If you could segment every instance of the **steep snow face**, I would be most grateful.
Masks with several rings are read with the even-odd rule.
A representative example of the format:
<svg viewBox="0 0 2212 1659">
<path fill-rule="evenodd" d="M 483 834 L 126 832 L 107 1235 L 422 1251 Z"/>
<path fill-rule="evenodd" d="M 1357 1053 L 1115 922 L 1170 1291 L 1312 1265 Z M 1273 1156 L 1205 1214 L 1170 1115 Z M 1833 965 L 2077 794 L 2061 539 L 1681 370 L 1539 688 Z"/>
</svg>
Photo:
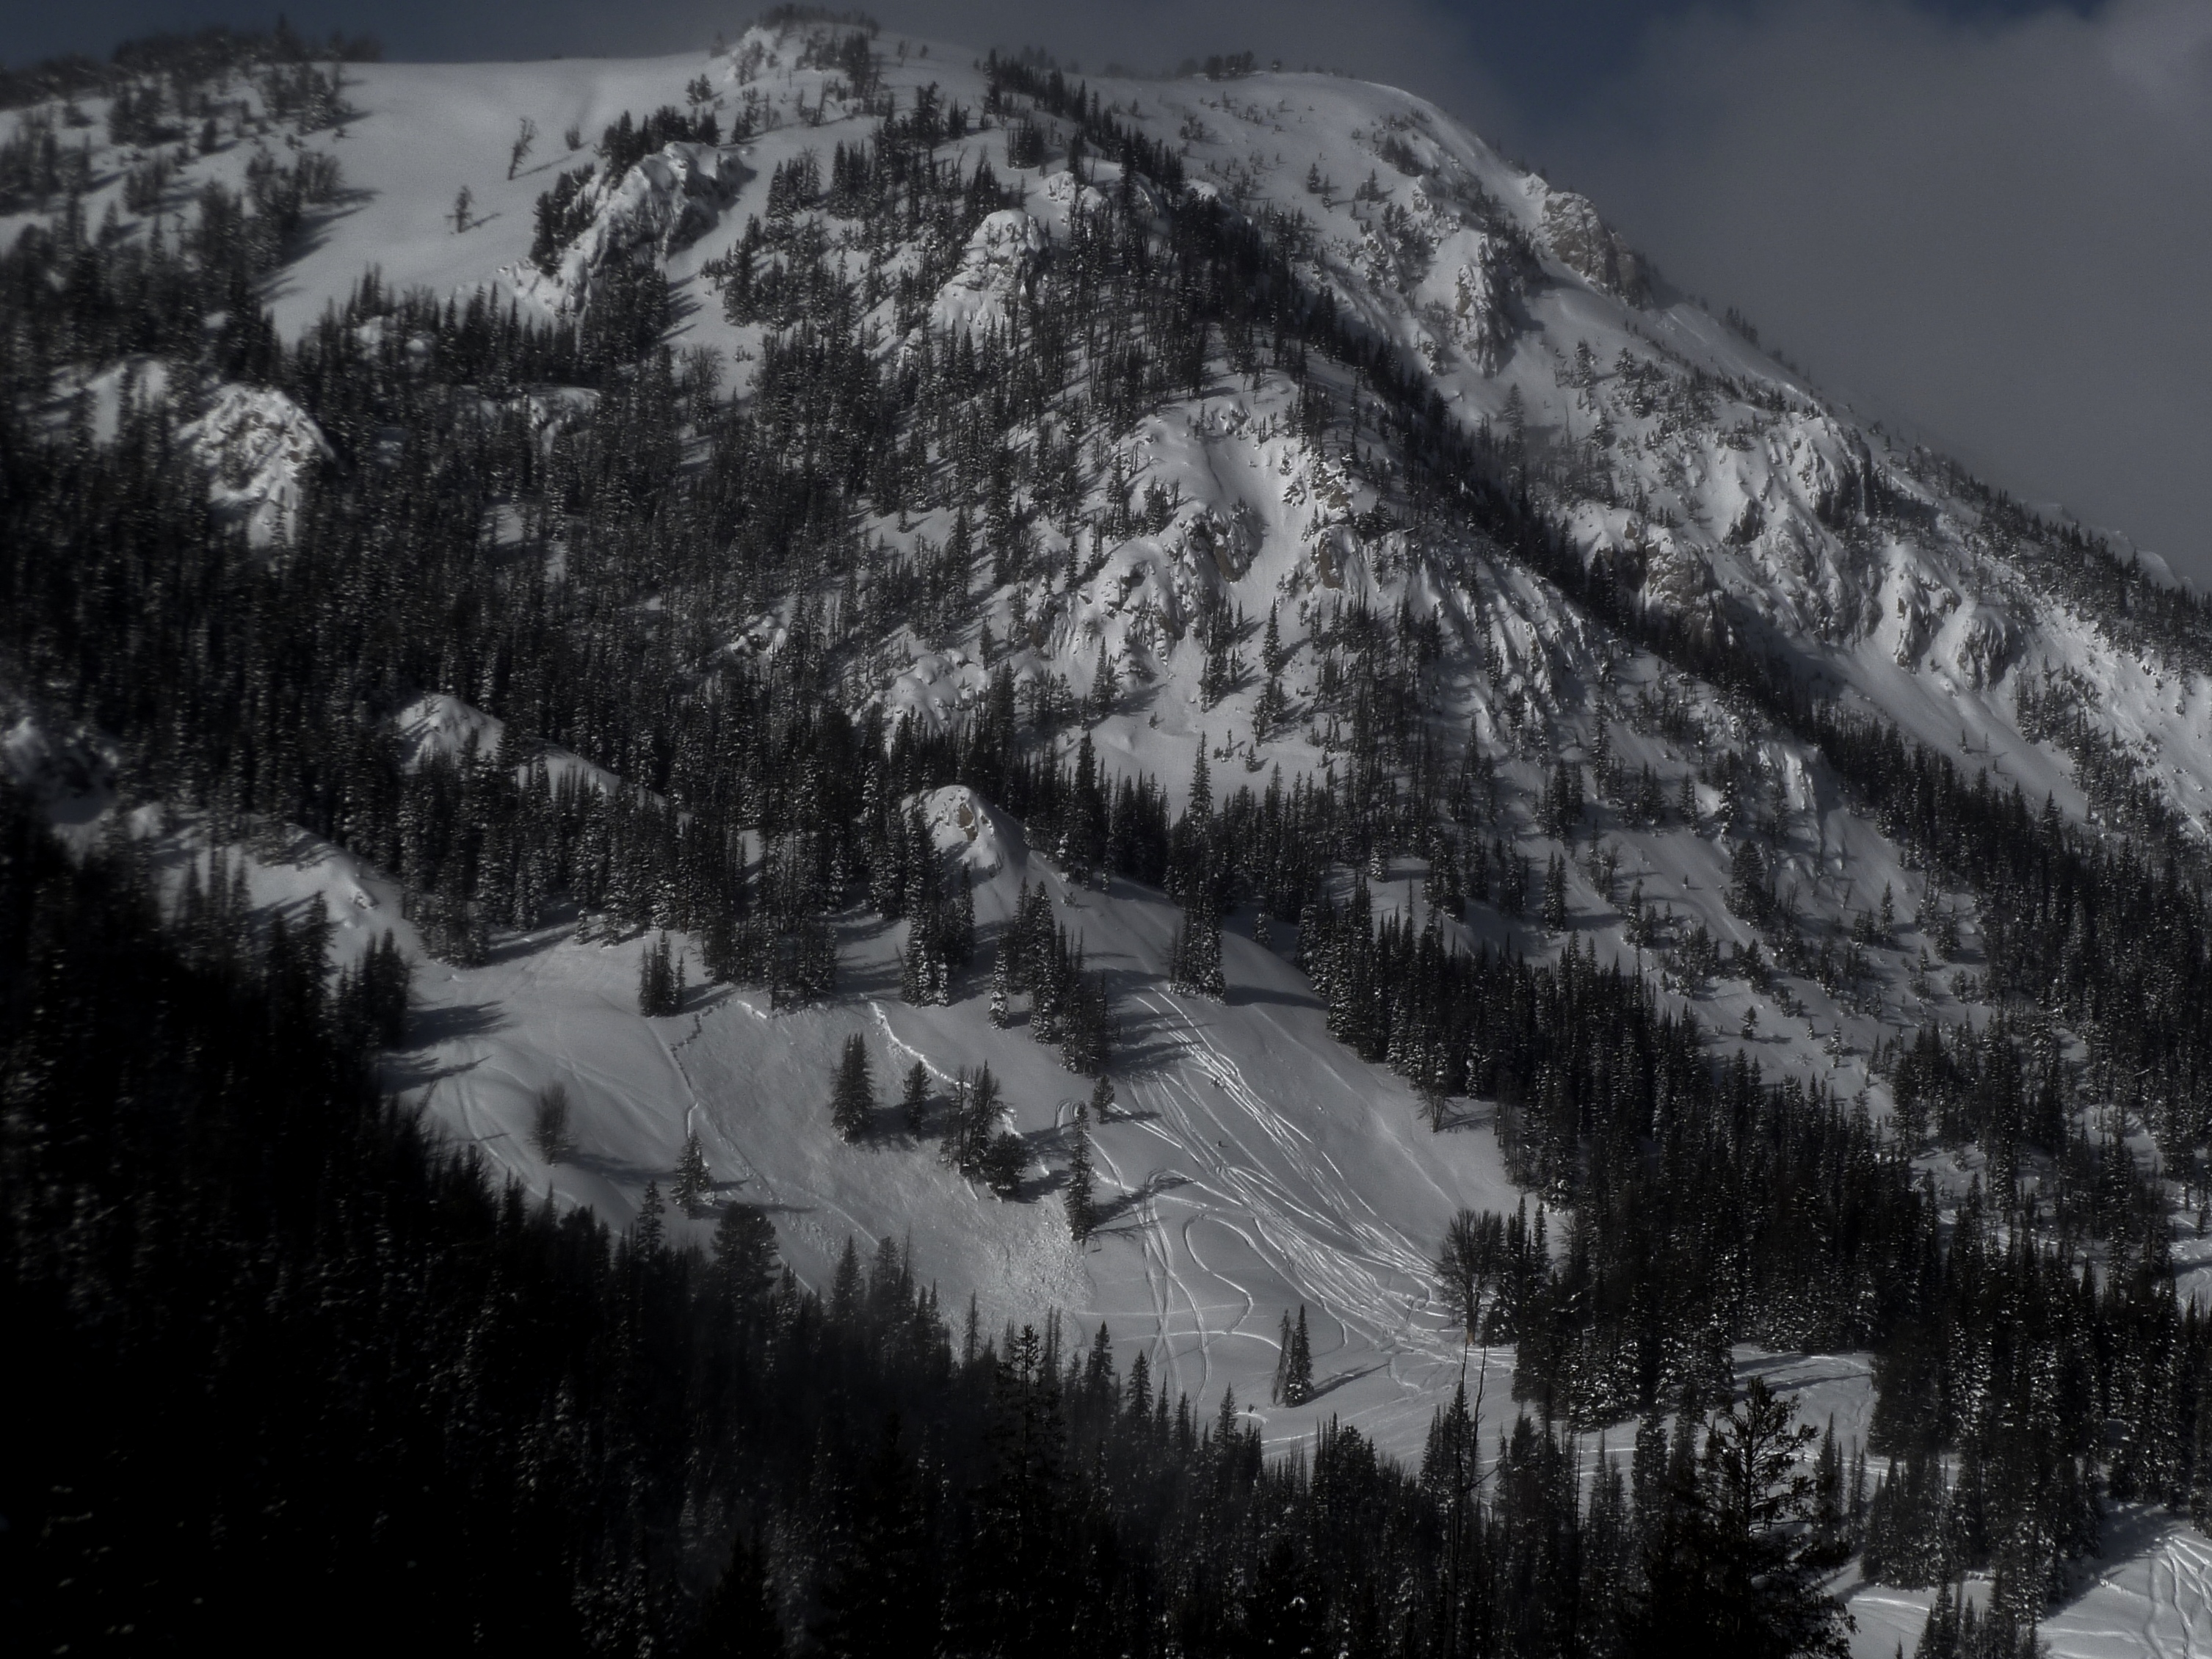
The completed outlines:
<svg viewBox="0 0 2212 1659">
<path fill-rule="evenodd" d="M 581 189 L 575 208 L 589 220 L 584 231 L 561 252 L 550 273 L 526 261 L 502 268 L 518 294 L 560 315 L 579 313 L 588 303 L 593 277 L 617 262 L 665 261 L 671 252 L 690 244 L 712 228 L 750 173 L 733 150 L 701 143 L 676 141 L 633 165 L 617 179 L 596 178 Z"/>
<path fill-rule="evenodd" d="M 2094 814 L 2069 755 L 2021 731 L 2020 699 L 2044 682 L 2063 683 L 2088 722 L 2153 778 L 2183 817 L 2212 837 L 2212 651 L 2172 655 L 2118 611 L 2084 605 L 2081 567 L 2104 556 L 1996 503 L 1936 457 L 1905 448 L 1821 398 L 1796 373 L 1665 286 L 1583 200 L 1515 167 L 1423 100 L 1386 88 L 1299 76 L 1259 75 L 1231 82 L 1099 83 L 1100 97 L 1182 153 L 1194 185 L 1249 214 L 1294 215 L 1301 277 L 1401 352 L 1467 425 L 1505 438 L 1526 460 L 1533 491 L 1568 527 L 1583 556 L 1694 638 L 1790 655 L 1922 740 L 2002 772 L 2085 819 Z M 1377 601 L 1395 605 L 1411 564 L 1451 562 L 1442 549 L 1360 535 L 1346 516 L 1293 531 L 1332 574 L 1365 561 Z M 1213 465 L 1189 488 L 1201 498 L 1226 475 Z"/>
<path fill-rule="evenodd" d="M 210 498 L 221 514 L 242 522 L 255 545 L 289 540 L 295 526 L 303 480 L 309 469 L 331 457 L 331 448 L 316 422 L 286 394 L 270 388 L 229 385 L 216 389 L 204 414 L 178 431 L 210 469 Z"/>
<path fill-rule="evenodd" d="M 1483 375 L 1495 375 L 1510 348 L 1516 326 L 1511 308 L 1522 289 L 1524 273 L 1517 250 L 1501 238 L 1462 226 L 1440 237 L 1427 273 L 1412 291 L 1426 322 L 1441 325 L 1438 333 Z M 1442 356 L 1433 344 L 1424 355 L 1431 370 L 1441 366 Z"/>
</svg>

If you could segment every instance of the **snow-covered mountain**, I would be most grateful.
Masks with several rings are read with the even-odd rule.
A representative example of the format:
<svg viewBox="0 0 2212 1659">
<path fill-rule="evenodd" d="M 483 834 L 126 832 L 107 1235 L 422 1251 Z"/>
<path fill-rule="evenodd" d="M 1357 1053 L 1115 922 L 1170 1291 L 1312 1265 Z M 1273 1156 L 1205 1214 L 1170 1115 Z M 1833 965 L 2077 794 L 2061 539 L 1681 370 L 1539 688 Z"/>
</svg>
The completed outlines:
<svg viewBox="0 0 2212 1659">
<path fill-rule="evenodd" d="M 1084 82 L 1072 118 L 1041 91 L 1008 97 L 971 50 L 880 40 L 864 88 L 825 25 L 753 27 L 726 52 L 648 61 L 344 67 L 342 118 L 285 137 L 264 109 L 204 148 L 102 141 L 100 100 L 87 100 L 85 221 L 114 239 L 181 234 L 192 191 L 244 180 L 281 147 L 333 157 L 343 175 L 269 289 L 276 335 L 305 339 L 375 270 L 381 290 L 588 326 L 639 273 L 665 275 L 676 304 L 670 343 L 708 398 L 751 399 L 781 325 L 724 303 L 737 271 L 775 264 L 761 230 L 815 221 L 863 299 L 854 337 L 887 365 L 989 347 L 1029 323 L 1024 295 L 1097 250 L 1108 202 L 1177 193 L 1219 201 L 1371 355 L 1313 368 L 1350 425 L 1318 421 L 1298 380 L 1237 342 L 1124 428 L 1042 419 L 1025 442 L 1067 454 L 1066 499 L 1031 502 L 1023 556 L 975 580 L 965 621 L 839 594 L 870 629 L 838 669 L 847 708 L 945 740 L 986 714 L 1002 670 L 1021 698 L 1079 712 L 1051 741 L 1064 759 L 1084 738 L 1108 775 L 1155 778 L 1178 810 L 1203 756 L 1215 790 L 1354 781 L 1486 757 L 1475 845 L 1559 871 L 1565 922 L 1502 903 L 1437 904 L 1467 860 L 1419 829 L 1378 841 L 1362 874 L 1373 902 L 1460 945 L 1649 969 L 1661 1004 L 1761 1066 L 1893 1116 L 1893 1046 L 1927 1024 L 1984 1026 L 1997 1009 L 1970 872 L 1936 868 L 1819 738 L 1870 719 L 2067 821 L 2113 835 L 2212 832 L 2212 619 L 2162 567 L 2036 516 L 1842 408 L 1666 283 L 1578 197 L 1511 164 L 1432 105 L 1394 89 L 1310 73 Z M 440 963 L 407 920 L 399 872 L 282 823 L 252 831 L 252 890 L 271 904 L 324 896 L 346 957 L 392 928 L 420 960 L 415 1032 L 393 1079 L 517 1180 L 624 1221 L 696 1133 L 720 1194 L 765 1206 L 801 1279 L 824 1285 L 848 1240 L 902 1240 L 951 1307 L 974 1296 L 986 1327 L 1061 1312 L 1209 1405 L 1228 1386 L 1285 1449 L 1311 1434 L 1316 1408 L 1268 1405 L 1283 1315 L 1306 1310 L 1324 1410 L 1408 1457 L 1471 1359 L 1505 1398 L 1512 1355 L 1468 1346 L 1434 1268 L 1451 1217 L 1522 1203 L 1479 1094 L 1443 1106 L 1333 1036 L 1329 1000 L 1291 960 L 1297 920 L 1246 905 L 1226 921 L 1218 1000 L 1171 988 L 1176 906 L 1124 877 L 1090 881 L 1000 805 L 951 785 L 918 799 L 945 871 L 965 873 L 987 938 L 1037 888 L 1111 996 L 1115 1108 L 1091 1127 L 1102 1224 L 1073 1240 L 1058 1199 L 1087 1081 L 992 1007 L 981 958 L 938 1005 L 899 995 L 910 924 L 856 904 L 836 913 L 837 992 L 795 1008 L 747 985 L 715 986 L 659 1018 L 636 1012 L 643 935 L 560 921 L 498 935 L 477 966 Z M 215 503 L 279 564 L 332 446 L 303 404 L 276 386 L 195 380 L 162 352 L 81 369 L 88 442 L 111 442 L 133 405 L 173 399 Z M 902 1131 L 847 1145 L 824 1107 L 839 1053 L 860 1036 L 882 1103 L 917 1062 L 940 1096 L 985 1065 L 1000 1079 L 1028 1161 L 1015 1198 L 997 1197 Z M 862 237 L 823 204 L 884 115 L 930 115 L 937 165 L 1013 191 L 954 247 L 921 215 L 903 237 Z M 2100 1625 L 2123 1606 L 2150 1651 L 2180 1651 L 2206 1613 L 2204 1540 L 2147 1521 L 2134 1550 L 2044 1630 L 2055 1651 L 2112 1653 Z M 1395 410 L 1425 404 L 1548 534 L 1540 546 L 1453 500 L 1411 500 Z M 1340 694 L 1347 620 L 1374 617 L 1419 643 L 1393 667 L 1425 736 L 1385 765 Z M 490 696 L 453 685 L 384 723 L 409 766 L 514 755 Z M 1737 1364 L 1797 1386 L 1810 1413 L 1863 1437 L 1874 1396 L 1868 1360 L 1741 1350 Z M 968 532 L 965 504 L 924 487 L 860 530 L 883 563 L 921 568 Z M 97 730 L 64 732 L 25 687 L 9 766 L 80 802 Z M 602 392 L 539 383 L 480 390 L 544 438 L 594 419 Z M 761 594 L 742 628 L 700 648 L 773 663 L 799 627 L 790 596 Z M 1822 946 L 1769 970 L 1743 953 L 1773 940 L 1741 897 L 1744 848 L 1765 896 Z M 141 805 L 132 822 L 178 871 L 230 830 Z M 1929 1594 L 1862 1595 L 1860 1651 L 1911 1638 Z M 535 1102 L 556 1083 L 574 1103 L 574 1155 L 549 1165 L 531 1137 Z M 666 108 L 685 128 L 629 159 L 594 154 L 592 137 Z M 624 781 L 592 757 L 532 750 L 516 767 L 615 790 Z M 1080 134 L 1111 130 L 1176 159 L 1180 183 L 1146 173 Z M 1561 836 L 1553 807 L 1563 765 L 1593 798 L 1587 831 Z M 2176 1231 L 2181 1291 L 2212 1290 L 2212 1245 Z M 348 324 L 368 349 L 428 350 L 380 318 Z M 1926 1173 L 1962 1195 L 1981 1163 L 1931 1151 Z M 1823 712 L 1817 731 L 1763 694 L 1781 684 Z M 2088 1065 L 2088 1036 L 2059 1024 L 2047 1040 Z M 2149 1104 L 2118 1131 L 2150 1158 Z M 520 514 L 483 534 L 528 550 Z M 46 216 L 17 202 L 0 241 Z"/>
</svg>

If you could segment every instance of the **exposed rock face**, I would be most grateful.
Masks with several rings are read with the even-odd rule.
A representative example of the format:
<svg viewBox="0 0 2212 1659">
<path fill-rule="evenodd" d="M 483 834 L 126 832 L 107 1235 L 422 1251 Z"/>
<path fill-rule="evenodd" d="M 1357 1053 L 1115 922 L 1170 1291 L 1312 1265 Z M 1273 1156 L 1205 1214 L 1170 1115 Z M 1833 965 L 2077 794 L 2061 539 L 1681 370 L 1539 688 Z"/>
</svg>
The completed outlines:
<svg viewBox="0 0 2212 1659">
<path fill-rule="evenodd" d="M 969 236 L 959 268 L 940 290 L 934 309 L 934 319 L 940 327 L 975 327 L 1004 321 L 1006 303 L 1048 244 L 1044 229 L 1034 217 L 1019 209 L 1003 209 L 989 214 Z"/>
<path fill-rule="evenodd" d="M 1641 257 L 1601 221 L 1590 201 L 1575 192 L 1553 191 L 1544 204 L 1542 221 L 1545 245 L 1553 256 L 1597 288 L 1632 305 L 1642 305 L 1648 296 L 1648 271 Z"/>
<path fill-rule="evenodd" d="M 594 179 L 586 186 L 579 203 L 592 215 L 586 228 L 562 252 L 550 275 L 526 262 L 507 267 L 503 273 L 518 291 L 559 314 L 579 314 L 588 304 L 594 276 L 617 261 L 665 258 L 713 228 L 750 173 L 734 150 L 696 143 L 672 143 L 635 164 L 617 180 Z"/>
</svg>

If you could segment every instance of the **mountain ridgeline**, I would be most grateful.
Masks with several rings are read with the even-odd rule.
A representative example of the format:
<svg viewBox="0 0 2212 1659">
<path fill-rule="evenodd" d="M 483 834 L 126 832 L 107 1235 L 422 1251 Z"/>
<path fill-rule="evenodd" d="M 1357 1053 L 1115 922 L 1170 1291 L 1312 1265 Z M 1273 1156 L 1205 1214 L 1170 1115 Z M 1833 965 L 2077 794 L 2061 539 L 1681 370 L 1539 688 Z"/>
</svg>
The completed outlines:
<svg viewBox="0 0 2212 1659">
<path fill-rule="evenodd" d="M 1941 1592 L 1921 1652 L 2012 1659 L 2124 1505 L 2212 1522 L 2212 1328 L 2184 1285 L 2212 1210 L 2212 864 L 2197 812 L 2212 617 L 2194 593 L 1833 410 L 1651 272 L 1595 215 L 1399 94 L 1225 58 L 1181 79 L 1091 82 L 1036 53 L 935 62 L 859 19 L 783 9 L 672 78 L 667 101 L 576 117 L 559 158 L 524 109 L 499 184 L 435 204 L 438 288 L 356 268 L 303 316 L 281 309 L 381 190 L 368 46 L 220 33 L 0 79 L 0 1222 L 22 1421 L 0 1480 L 8 1620 L 43 1650 L 290 1639 L 340 1613 L 336 1643 L 711 1654 L 1843 1654 L 1834 1573 Z M 1089 1094 L 1068 1143 L 1030 1133 L 992 1074 L 894 1043 L 905 1101 L 878 1112 L 860 1035 L 823 1079 L 821 1158 L 883 1158 L 939 1124 L 942 1165 L 1018 1206 L 1063 1183 L 1073 1251 L 1153 1194 L 1108 1202 L 1091 1137 L 1164 1058 L 1141 1035 L 1152 994 L 1250 1018 L 1229 965 L 1247 945 L 1295 963 L 1338 1064 L 1402 1079 L 1435 1142 L 1483 1135 L 1520 1202 L 1459 1208 L 1417 1242 L 1449 1354 L 1417 1461 L 1327 1415 L 1301 1301 L 1282 1318 L 1274 1401 L 1319 1416 L 1291 1456 L 1238 1404 L 1055 1314 L 1001 1323 L 884 1233 L 811 1288 L 777 1254 L 787 1208 L 719 1196 L 689 1119 L 673 1213 L 652 1170 L 628 1219 L 538 1195 L 569 1130 L 454 1135 L 418 984 L 564 948 L 641 945 L 636 1013 L 672 1030 L 744 993 L 763 1021 L 894 1003 L 1030 1036 Z M 323 907 L 250 896 L 291 833 L 394 884 L 401 915 L 346 935 Z M 1866 1355 L 1874 1393 L 1850 1444 L 1741 1370 L 1746 1350 Z M 982 811 L 945 837 L 946 791 L 1018 823 L 1040 878 L 979 918 Z M 1144 898 L 1177 912 L 1158 972 L 1089 954 L 1106 912 Z M 1511 1348 L 1512 1421 L 1484 1393 L 1489 1347 Z M 895 936 L 890 977 L 856 967 L 852 939 Z"/>
</svg>

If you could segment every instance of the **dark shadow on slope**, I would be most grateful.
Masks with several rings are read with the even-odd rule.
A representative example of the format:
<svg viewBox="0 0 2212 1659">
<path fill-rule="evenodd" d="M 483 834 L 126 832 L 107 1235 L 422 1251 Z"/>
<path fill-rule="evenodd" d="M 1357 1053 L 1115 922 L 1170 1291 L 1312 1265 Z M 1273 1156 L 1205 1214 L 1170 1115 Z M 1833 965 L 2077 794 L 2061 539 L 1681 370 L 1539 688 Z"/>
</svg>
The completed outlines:
<svg viewBox="0 0 2212 1659">
<path fill-rule="evenodd" d="M 1372 1364 L 1358 1369 L 1340 1372 L 1315 1382 L 1304 1405 L 1308 1405 L 1343 1387 L 1384 1368 L 1386 1362 L 1379 1360 Z"/>
<path fill-rule="evenodd" d="M 1310 992 L 1291 992 L 1267 988 L 1241 986 L 1231 981 L 1224 998 L 1224 1006 L 1238 1006 L 1266 1004 L 1320 1011 L 1323 1005 Z"/>
<path fill-rule="evenodd" d="M 1170 1171 L 1155 1171 L 1136 1189 L 1095 1206 L 1094 1233 L 1134 1234 L 1141 1225 L 1138 1214 L 1140 1206 L 1160 1194 L 1189 1184 L 1189 1177 Z"/>
<path fill-rule="evenodd" d="M 416 1010 L 409 1017 L 405 1040 L 396 1052 L 403 1054 L 415 1053 L 462 1038 L 482 1036 L 503 1029 L 507 1023 L 501 1003 L 489 1001 Z"/>
<path fill-rule="evenodd" d="M 648 1180 L 664 1183 L 663 1198 L 667 1198 L 666 1187 L 672 1176 L 672 1170 L 588 1152 L 572 1152 L 562 1160 L 565 1164 L 614 1182 L 641 1183 Z"/>
<path fill-rule="evenodd" d="M 1435 1126 L 1437 1133 L 1455 1133 L 1491 1127 L 1495 1125 L 1498 1109 L 1497 1103 L 1455 1097 L 1443 1102 L 1439 1122 Z"/>
</svg>

